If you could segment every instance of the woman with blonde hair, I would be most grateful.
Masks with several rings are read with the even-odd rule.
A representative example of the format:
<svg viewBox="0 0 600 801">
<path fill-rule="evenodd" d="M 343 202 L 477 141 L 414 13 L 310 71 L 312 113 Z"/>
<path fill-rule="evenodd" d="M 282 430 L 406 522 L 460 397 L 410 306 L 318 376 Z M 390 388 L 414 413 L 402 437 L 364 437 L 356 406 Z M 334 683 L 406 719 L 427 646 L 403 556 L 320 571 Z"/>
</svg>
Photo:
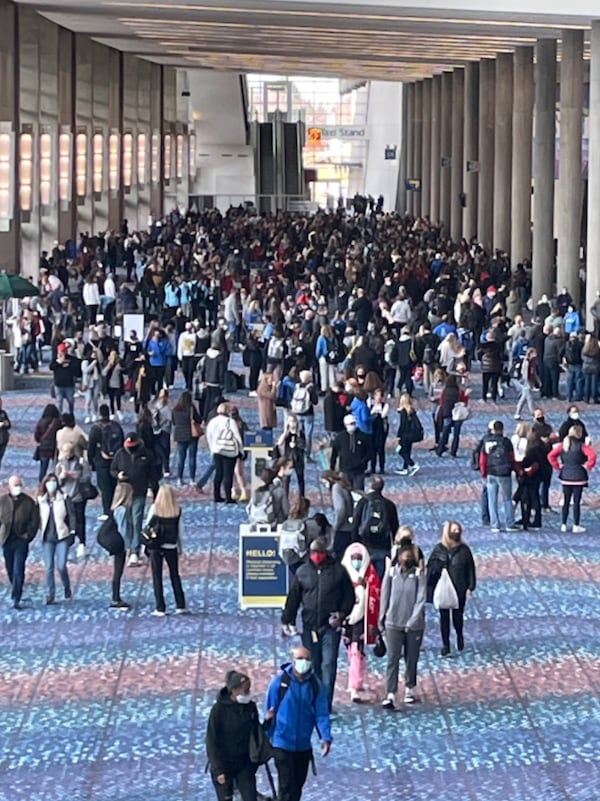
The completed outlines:
<svg viewBox="0 0 600 801">
<path fill-rule="evenodd" d="M 173 487 L 167 484 L 161 484 L 153 504 L 149 508 L 146 522 L 146 526 L 154 528 L 157 534 L 155 547 L 147 550 L 151 566 L 156 607 L 152 614 L 158 617 L 163 617 L 167 614 L 163 588 L 163 560 L 167 563 L 176 603 L 175 614 L 184 614 L 188 612 L 178 568 L 178 555 L 182 549 L 182 540 L 183 526 L 181 508 L 178 503 Z"/>
<path fill-rule="evenodd" d="M 561 532 L 566 532 L 570 504 L 573 499 L 573 518 L 574 522 L 572 530 L 575 533 L 585 532 L 586 528 L 580 525 L 580 515 L 581 499 L 584 487 L 588 486 L 588 471 L 596 465 L 596 455 L 592 448 L 584 442 L 582 425 L 574 424 L 569 429 L 566 437 L 560 442 L 555 445 L 548 455 L 548 460 L 554 469 L 559 470 L 559 480 L 562 486 L 563 497 Z"/>
<path fill-rule="evenodd" d="M 528 441 L 528 437 L 531 431 L 531 426 L 529 422 L 520 421 L 515 428 L 515 433 L 512 435 L 511 440 L 513 446 L 515 458 L 515 462 L 519 464 L 523 461 L 527 449 Z"/>
<path fill-rule="evenodd" d="M 113 554 L 112 600 L 110 608 L 126 610 L 130 608 L 130 604 L 122 600 L 120 593 L 120 586 L 127 555 L 127 550 L 131 544 L 131 527 L 130 514 L 133 498 L 133 488 L 128 482 L 117 482 L 111 505 L 111 513 L 116 527 L 124 542 L 123 550 Z"/>
<path fill-rule="evenodd" d="M 423 437 L 423 428 L 411 397 L 408 393 L 404 393 L 400 396 L 398 409 L 399 415 L 399 425 L 397 433 L 398 443 L 398 451 L 403 461 L 403 465 L 401 469 L 396 472 L 400 475 L 414 475 L 420 468 L 412 458 L 412 447 L 414 443 L 422 441 Z"/>
<path fill-rule="evenodd" d="M 444 569 L 448 571 L 458 599 L 458 607 L 453 610 L 439 608 L 442 643 L 441 657 L 450 657 L 450 611 L 452 611 L 452 623 L 456 634 L 457 650 L 462 651 L 464 647 L 463 623 L 467 593 L 474 593 L 476 586 L 476 573 L 475 564 L 471 550 L 462 538 L 462 525 L 457 520 L 450 520 L 443 524 L 441 541 L 434 547 L 427 564 L 427 601 L 432 603 L 434 591 Z"/>
<path fill-rule="evenodd" d="M 438 359 L 440 366 L 449 372 L 453 370 L 456 364 L 456 360 L 464 356 L 464 349 L 460 344 L 455 333 L 449 332 L 438 347 Z"/>
<path fill-rule="evenodd" d="M 124 390 L 123 371 L 123 367 L 117 350 L 112 350 L 109 355 L 106 365 L 102 368 L 102 373 L 104 384 L 104 395 L 109 397 L 111 415 L 116 415 L 118 419 L 121 419 L 121 401 Z"/>
</svg>

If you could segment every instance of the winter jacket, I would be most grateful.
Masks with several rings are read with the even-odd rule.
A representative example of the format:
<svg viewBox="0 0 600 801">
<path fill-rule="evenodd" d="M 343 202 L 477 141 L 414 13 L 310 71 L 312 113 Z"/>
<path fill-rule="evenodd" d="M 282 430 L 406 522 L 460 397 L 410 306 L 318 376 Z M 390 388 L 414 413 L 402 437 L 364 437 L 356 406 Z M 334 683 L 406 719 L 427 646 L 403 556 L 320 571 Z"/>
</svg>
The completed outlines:
<svg viewBox="0 0 600 801">
<path fill-rule="evenodd" d="M 346 395 L 332 390 L 330 389 L 326 394 L 323 400 L 324 428 L 326 432 L 338 433 L 344 430 L 343 420 L 348 412 L 345 405 Z"/>
<path fill-rule="evenodd" d="M 60 541 L 67 539 L 74 534 L 76 523 L 71 500 L 59 492 L 55 496 L 52 506 L 56 528 L 57 538 Z M 38 497 L 39 517 L 39 530 L 42 536 L 42 542 L 46 535 L 46 531 L 50 515 L 50 506 L 47 495 Z"/>
<path fill-rule="evenodd" d="M 559 364 L 562 358 L 564 351 L 564 343 L 562 337 L 550 333 L 544 340 L 543 359 L 543 363 L 552 365 Z"/>
<path fill-rule="evenodd" d="M 310 559 L 298 568 L 291 586 L 281 618 L 282 625 L 295 624 L 298 611 L 302 605 L 302 620 L 304 630 L 319 632 L 329 627 L 329 616 L 334 612 L 339 612 L 342 620 L 348 615 L 354 604 L 354 591 L 347 573 L 343 567 L 328 556 L 324 563 L 317 566 Z"/>
<path fill-rule="evenodd" d="M 596 455 L 592 448 L 579 440 L 570 437 L 570 445 L 568 450 L 564 449 L 562 441 L 556 444 L 548 456 L 548 460 L 554 469 L 559 470 L 559 479 L 562 485 L 588 486 L 588 470 L 593 468 L 596 463 Z"/>
<path fill-rule="evenodd" d="M 331 491 L 332 504 L 335 515 L 333 526 L 334 531 L 347 532 L 352 531 L 353 505 L 353 501 L 351 491 L 337 482 L 333 484 Z"/>
<path fill-rule="evenodd" d="M 139 444 L 134 448 L 130 448 L 122 447 L 115 455 L 111 464 L 111 475 L 117 480 L 119 472 L 124 472 L 126 476 L 126 480 L 131 484 L 134 497 L 145 497 L 148 489 L 151 469 L 153 462 L 152 458 L 150 454 L 143 445 Z"/>
<path fill-rule="evenodd" d="M 330 463 L 330 469 L 335 471 L 338 460 L 340 472 L 350 474 L 360 473 L 365 471 L 371 454 L 367 446 L 362 432 L 357 430 L 351 435 L 345 430 L 337 434 L 333 440 Z"/>
<path fill-rule="evenodd" d="M 16 498 L 7 493 L 0 497 L 0 545 L 4 545 L 9 538 L 21 539 L 31 542 L 36 535 L 39 525 L 39 509 L 35 501 L 24 492 Z"/>
<path fill-rule="evenodd" d="M 164 338 L 158 340 L 152 339 L 147 342 L 146 349 L 150 366 L 155 367 L 164 367 L 167 362 L 167 357 L 170 355 L 171 347 L 168 339 Z"/>
<path fill-rule="evenodd" d="M 230 776 L 237 774 L 241 769 L 250 764 L 249 749 L 250 736 L 253 726 L 258 725 L 258 711 L 255 703 L 242 704 L 233 700 L 227 688 L 223 687 L 220 691 L 210 713 L 206 733 L 206 749 L 211 772 L 214 776 L 223 775 Z"/>
<path fill-rule="evenodd" d="M 38 450 L 40 458 L 53 458 L 56 450 L 56 434 L 61 424 L 59 418 L 48 418 L 42 417 L 37 424 L 34 433 L 34 438 L 38 445 Z"/>
<path fill-rule="evenodd" d="M 427 602 L 432 603 L 434 591 L 443 569 L 446 568 L 460 600 L 466 596 L 467 591 L 473 592 L 476 587 L 476 571 L 473 556 L 469 546 L 462 542 L 449 550 L 443 543 L 439 542 L 434 548 L 429 558 L 427 566 Z"/>
<path fill-rule="evenodd" d="M 386 498 L 379 492 L 372 491 L 358 501 L 352 517 L 352 537 L 353 541 L 360 541 L 369 549 L 380 549 L 385 548 L 388 552 L 399 525 L 396 506 L 390 499 Z M 380 498 L 383 502 L 386 510 L 387 524 L 387 530 L 383 537 L 384 543 L 379 536 L 372 540 L 368 534 L 360 535 L 360 529 L 364 510 L 368 502 L 374 498 Z"/>
<path fill-rule="evenodd" d="M 481 344 L 478 349 L 478 355 L 481 361 L 481 367 L 482 373 L 500 374 L 502 370 L 502 347 L 499 342 L 492 340 Z"/>
<path fill-rule="evenodd" d="M 368 435 L 372 435 L 373 422 L 368 404 L 365 400 L 355 397 L 351 404 L 351 412 L 354 416 L 356 420 L 357 428 L 364 433 Z"/>
<path fill-rule="evenodd" d="M 387 568 L 382 582 L 379 629 L 388 628 L 416 631 L 425 630 L 426 574 L 418 569 L 411 569 L 405 572 L 401 570 L 400 565 L 396 564 Z"/>
<path fill-rule="evenodd" d="M 223 387 L 225 383 L 225 376 L 227 360 L 226 354 L 215 348 L 209 348 L 206 353 L 202 366 L 202 379 L 208 385 L 214 387 Z"/>
<path fill-rule="evenodd" d="M 510 439 L 501 435 L 489 434 L 484 437 L 482 441 L 482 446 L 479 459 L 479 467 L 481 474 L 484 479 L 489 475 L 500 477 L 505 477 L 510 476 L 513 470 L 516 470 L 513 447 Z M 502 447 L 505 452 L 505 458 L 499 461 L 493 453 L 498 447 Z"/>
<path fill-rule="evenodd" d="M 191 411 L 174 408 L 171 414 L 173 438 L 176 443 L 188 443 L 193 439 L 191 425 L 192 415 L 194 420 L 198 424 L 202 423 L 200 415 L 193 405 Z"/>
<path fill-rule="evenodd" d="M 267 732 L 273 746 L 292 752 L 307 751 L 311 749 L 311 736 L 316 727 L 322 740 L 330 743 L 332 739 L 329 711 L 329 703 L 327 691 L 321 681 L 317 679 L 318 692 L 315 694 L 313 674 L 310 670 L 301 680 L 296 676 L 290 663 L 285 663 L 282 667 L 282 671 L 270 681 L 265 702 L 265 712 L 271 708 L 275 709 L 275 714 L 268 727 Z M 284 671 L 289 677 L 289 685 L 280 704 L 281 686 Z M 348 578 L 348 583 L 352 586 Z"/>
</svg>

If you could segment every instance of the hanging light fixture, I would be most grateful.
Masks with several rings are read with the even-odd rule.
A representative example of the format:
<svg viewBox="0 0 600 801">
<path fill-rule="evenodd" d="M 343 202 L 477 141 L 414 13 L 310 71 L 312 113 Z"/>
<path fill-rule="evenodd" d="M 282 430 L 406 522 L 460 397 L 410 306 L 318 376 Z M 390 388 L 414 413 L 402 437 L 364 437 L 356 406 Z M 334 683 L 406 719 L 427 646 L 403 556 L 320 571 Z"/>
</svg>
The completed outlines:
<svg viewBox="0 0 600 801">
<path fill-rule="evenodd" d="M 72 136 L 69 129 L 63 127 L 59 133 L 58 148 L 58 172 L 59 194 L 59 201 L 63 204 L 68 204 L 71 199 L 72 169 Z"/>
<path fill-rule="evenodd" d="M 95 196 L 101 196 L 104 188 L 104 134 L 98 131 L 94 133 L 92 141 L 92 176 L 93 192 Z"/>
<path fill-rule="evenodd" d="M 139 132 L 137 138 L 137 170 L 138 186 L 143 187 L 147 184 L 147 137 L 145 132 Z"/>
<path fill-rule="evenodd" d="M 48 207 L 52 205 L 52 201 L 53 153 L 53 138 L 51 132 L 42 132 L 40 135 L 40 153 L 39 157 L 40 173 L 40 203 L 42 207 Z"/>
<path fill-rule="evenodd" d="M 172 138 L 171 134 L 165 134 L 164 137 L 163 169 L 164 180 L 166 184 L 169 184 L 171 177 L 172 145 Z"/>
<path fill-rule="evenodd" d="M 76 193 L 78 198 L 85 198 L 87 194 L 88 166 L 87 162 L 88 148 L 88 140 L 87 133 L 83 132 L 78 132 L 75 138 L 75 175 Z"/>
<path fill-rule="evenodd" d="M 177 182 L 181 182 L 183 178 L 184 162 L 184 135 L 180 133 L 176 137 L 176 178 Z"/>
<path fill-rule="evenodd" d="M 0 230 L 8 230 L 13 216 L 13 154 L 14 138 L 10 123 L 0 123 Z"/>
<path fill-rule="evenodd" d="M 19 205 L 22 212 L 28 213 L 32 211 L 33 199 L 33 134 L 30 132 L 23 132 L 20 137 L 19 144 Z"/>
<path fill-rule="evenodd" d="M 156 132 L 152 134 L 151 141 L 151 178 L 152 184 L 157 185 L 160 181 L 160 135 Z"/>
<path fill-rule="evenodd" d="M 109 137 L 109 163 L 108 167 L 109 171 L 109 190 L 114 193 L 118 191 L 119 187 L 120 169 L 120 138 L 118 133 L 112 132 Z"/>
<path fill-rule="evenodd" d="M 133 175 L 133 136 L 131 132 L 127 132 L 123 136 L 123 183 L 125 191 L 129 191 L 132 185 Z"/>
</svg>

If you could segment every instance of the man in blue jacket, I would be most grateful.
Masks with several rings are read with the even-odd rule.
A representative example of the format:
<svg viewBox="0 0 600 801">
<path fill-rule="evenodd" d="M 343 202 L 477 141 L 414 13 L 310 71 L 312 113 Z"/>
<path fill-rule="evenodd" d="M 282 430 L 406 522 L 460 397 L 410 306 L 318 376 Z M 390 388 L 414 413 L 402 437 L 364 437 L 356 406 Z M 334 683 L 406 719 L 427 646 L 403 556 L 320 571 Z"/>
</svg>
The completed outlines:
<svg viewBox="0 0 600 801">
<path fill-rule="evenodd" d="M 310 651 L 302 645 L 292 650 L 292 662 L 284 664 L 280 673 L 271 680 L 265 702 L 265 719 L 270 721 L 268 735 L 274 750 L 279 783 L 278 801 L 300 801 L 312 758 L 311 736 L 315 727 L 321 740 L 322 756 L 328 756 L 332 742 L 328 694 L 324 684 L 313 674 Z"/>
</svg>

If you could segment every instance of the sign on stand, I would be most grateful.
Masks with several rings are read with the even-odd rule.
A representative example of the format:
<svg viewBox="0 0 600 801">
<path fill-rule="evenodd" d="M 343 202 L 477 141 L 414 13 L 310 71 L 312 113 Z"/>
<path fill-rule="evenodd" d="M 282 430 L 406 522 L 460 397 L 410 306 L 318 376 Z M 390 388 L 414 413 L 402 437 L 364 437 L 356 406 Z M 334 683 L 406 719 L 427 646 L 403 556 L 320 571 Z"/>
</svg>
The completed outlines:
<svg viewBox="0 0 600 801">
<path fill-rule="evenodd" d="M 272 461 L 273 436 L 271 432 L 257 432 L 255 433 L 247 433 L 244 438 L 244 443 L 245 449 L 249 451 L 250 457 L 251 483 L 251 494 L 264 483 L 261 477 L 264 469 L 270 466 Z"/>
<path fill-rule="evenodd" d="M 269 525 L 259 525 L 241 524 L 239 536 L 239 601 L 242 609 L 255 608 L 281 608 L 285 603 L 288 591 L 288 568 L 279 555 L 279 538 Z"/>
</svg>

